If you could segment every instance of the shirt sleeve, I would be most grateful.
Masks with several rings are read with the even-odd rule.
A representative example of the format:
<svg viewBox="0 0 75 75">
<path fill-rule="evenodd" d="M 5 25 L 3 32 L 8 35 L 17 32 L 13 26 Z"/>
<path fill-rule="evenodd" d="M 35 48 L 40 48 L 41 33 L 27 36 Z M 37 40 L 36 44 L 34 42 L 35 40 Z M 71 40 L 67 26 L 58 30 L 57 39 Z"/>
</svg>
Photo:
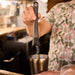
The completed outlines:
<svg viewBox="0 0 75 75">
<path fill-rule="evenodd" d="M 54 15 L 55 17 L 55 10 L 57 9 L 58 5 L 57 3 L 55 6 L 51 8 L 47 14 L 44 19 L 45 20 L 51 24 L 52 25 L 54 25 L 55 20 Z"/>
</svg>

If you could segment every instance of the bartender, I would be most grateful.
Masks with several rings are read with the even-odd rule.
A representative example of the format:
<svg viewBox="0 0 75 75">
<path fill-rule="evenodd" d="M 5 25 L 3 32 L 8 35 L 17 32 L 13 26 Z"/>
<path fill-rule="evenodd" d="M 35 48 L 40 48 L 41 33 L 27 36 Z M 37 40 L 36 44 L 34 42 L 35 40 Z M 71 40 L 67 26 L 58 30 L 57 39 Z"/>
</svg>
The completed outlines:
<svg viewBox="0 0 75 75">
<path fill-rule="evenodd" d="M 39 38 L 45 34 L 49 32 L 51 32 L 50 42 L 50 46 L 49 55 L 48 71 L 37 74 L 35 75 L 60 75 L 60 71 L 61 67 L 62 67 L 68 63 L 65 60 L 67 57 L 64 56 L 68 56 L 68 60 L 74 61 L 72 60 L 75 59 L 75 38 L 73 38 L 74 34 L 75 34 L 75 20 L 74 16 L 75 18 L 74 14 L 75 16 L 74 10 L 75 12 L 75 0 L 69 1 L 70 0 L 66 0 L 68 1 L 64 3 L 60 3 L 54 6 L 48 13 L 43 20 L 42 20 L 38 23 L 39 37 Z M 26 29 L 28 34 L 31 36 L 33 36 L 33 23 L 36 18 L 35 14 L 34 13 L 32 5 L 31 7 L 25 7 L 25 11 L 24 9 L 22 16 L 23 21 L 26 25 Z M 75 71 L 74 72 L 70 71 L 72 73 L 66 72 L 68 73 L 64 75 L 75 75 Z M 38 19 L 42 18 L 41 17 L 41 15 L 39 12 L 38 14 Z M 69 35 L 70 33 L 71 37 L 70 35 L 71 39 L 68 38 L 70 37 L 66 35 Z M 67 51 L 67 52 L 65 55 L 64 52 Z M 62 63 L 61 65 L 61 60 L 63 60 Z M 74 57 L 73 59 L 71 58 Z M 73 35 L 71 35 L 72 33 Z M 75 70 L 74 68 L 73 69 Z"/>
</svg>

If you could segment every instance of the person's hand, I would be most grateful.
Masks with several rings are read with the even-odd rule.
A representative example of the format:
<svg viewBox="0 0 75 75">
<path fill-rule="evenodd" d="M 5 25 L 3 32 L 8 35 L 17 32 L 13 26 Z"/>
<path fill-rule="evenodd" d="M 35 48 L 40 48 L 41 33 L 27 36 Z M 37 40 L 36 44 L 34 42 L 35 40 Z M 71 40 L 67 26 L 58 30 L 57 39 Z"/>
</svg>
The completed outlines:
<svg viewBox="0 0 75 75">
<path fill-rule="evenodd" d="M 31 6 L 29 7 L 25 7 L 25 9 L 22 14 L 22 18 L 23 22 L 27 25 L 32 25 L 34 21 L 36 18 L 36 17 L 34 13 L 33 7 Z M 40 15 L 42 14 L 38 13 L 38 19 L 42 16 Z"/>
<path fill-rule="evenodd" d="M 53 75 L 53 71 L 47 71 L 37 74 L 34 75 Z"/>
<path fill-rule="evenodd" d="M 60 72 L 58 71 L 47 71 L 37 74 L 34 75 L 60 75 Z"/>
<path fill-rule="evenodd" d="M 71 67 L 62 71 L 61 74 L 62 75 L 75 75 L 75 65 Z"/>
</svg>

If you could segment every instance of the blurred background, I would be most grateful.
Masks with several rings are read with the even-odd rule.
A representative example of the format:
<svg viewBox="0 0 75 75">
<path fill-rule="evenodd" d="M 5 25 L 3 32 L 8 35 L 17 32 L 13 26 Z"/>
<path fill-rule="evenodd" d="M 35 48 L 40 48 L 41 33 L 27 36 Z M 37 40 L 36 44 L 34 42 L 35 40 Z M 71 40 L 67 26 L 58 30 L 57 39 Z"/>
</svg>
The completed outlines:
<svg viewBox="0 0 75 75">
<path fill-rule="evenodd" d="M 33 4 L 31 3 L 35 0 L 0 0 L 0 27 L 3 26 L 7 27 L 12 26 L 24 26 L 24 23 L 23 25 L 21 17 L 22 11 L 23 11 L 25 6 L 29 6 Z M 60 2 L 64 2 L 64 0 L 36 0 L 39 4 L 39 11 L 42 15 L 43 16 L 47 15 L 46 14 L 49 10 L 50 9 L 56 4 Z M 3 24 L 3 25 L 2 26 L 2 24 Z M 6 24 L 8 25 L 5 25 Z"/>
</svg>

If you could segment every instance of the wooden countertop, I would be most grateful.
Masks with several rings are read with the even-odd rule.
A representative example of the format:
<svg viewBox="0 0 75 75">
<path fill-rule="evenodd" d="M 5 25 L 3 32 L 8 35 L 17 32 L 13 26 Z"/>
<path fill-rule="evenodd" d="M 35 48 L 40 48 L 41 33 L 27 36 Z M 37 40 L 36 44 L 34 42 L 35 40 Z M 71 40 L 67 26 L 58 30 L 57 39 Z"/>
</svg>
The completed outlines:
<svg viewBox="0 0 75 75">
<path fill-rule="evenodd" d="M 21 74 L 17 73 L 4 70 L 0 70 L 0 75 L 23 75 L 25 74 Z"/>
<path fill-rule="evenodd" d="M 1 28 L 0 31 L 0 36 L 4 35 L 8 33 L 20 31 L 25 30 L 25 27 L 9 27 L 7 28 Z"/>
</svg>

